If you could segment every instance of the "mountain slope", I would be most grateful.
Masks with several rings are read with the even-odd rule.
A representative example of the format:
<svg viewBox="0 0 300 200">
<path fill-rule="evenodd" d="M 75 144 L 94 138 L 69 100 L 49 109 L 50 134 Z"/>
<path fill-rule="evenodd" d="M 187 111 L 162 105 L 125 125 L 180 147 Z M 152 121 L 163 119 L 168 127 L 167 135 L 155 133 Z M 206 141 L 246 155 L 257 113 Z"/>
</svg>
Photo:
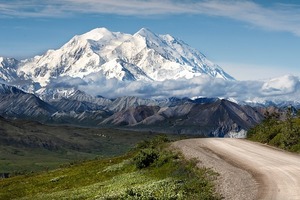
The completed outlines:
<svg viewBox="0 0 300 200">
<path fill-rule="evenodd" d="M 242 106 L 226 100 L 217 100 L 217 101 L 206 103 L 201 103 L 191 102 L 171 107 L 147 106 L 139 106 L 120 111 L 105 119 L 101 124 L 108 124 L 126 127 L 136 129 L 144 129 L 163 132 L 168 132 L 184 134 L 195 134 L 208 136 L 221 137 L 227 136 L 229 137 L 234 136 L 245 137 L 246 131 L 258 123 L 263 119 L 263 115 L 257 110 L 249 106 Z"/>
<path fill-rule="evenodd" d="M 111 32 L 104 28 L 97 28 L 87 33 L 73 37 L 73 38 L 59 49 L 47 51 L 44 55 L 21 61 L 17 71 L 18 75 L 27 80 L 32 80 L 39 83 L 44 86 L 60 77 L 68 76 L 69 77 L 78 77 L 88 82 L 87 75 L 98 73 L 107 78 L 116 78 L 119 80 L 132 80 L 160 81 L 168 79 L 189 78 L 203 74 L 206 74 L 212 77 L 216 77 L 233 80 L 233 78 L 216 65 L 211 62 L 202 54 L 181 41 L 169 35 L 157 35 L 149 30 L 143 28 L 133 35 L 117 32 Z"/>
<path fill-rule="evenodd" d="M 11 58 L 8 58 L 0 57 L 0 80 L 4 81 L 9 82 L 13 81 L 17 79 L 17 66 L 19 63 L 20 62 L 15 59 Z"/>
<path fill-rule="evenodd" d="M 46 120 L 48 118 L 57 110 L 47 103 L 43 101 L 34 95 L 26 93 L 20 90 L 15 87 L 6 85 L 4 84 L 0 84 L 0 114 L 5 117 L 14 118 L 21 118 L 32 119 L 40 121 Z"/>
<path fill-rule="evenodd" d="M 122 97 L 112 100 L 106 99 L 102 97 L 93 97 L 84 93 L 85 92 L 75 91 L 66 98 L 52 99 L 44 101 L 32 94 L 26 93 L 14 87 L 3 84 L 0 84 L 0 115 L 7 118 L 30 119 L 45 123 L 64 124 L 71 124 L 85 126 L 119 126 L 124 128 L 143 129 L 160 132 L 187 134 L 191 134 L 222 137 L 227 136 L 245 136 L 247 130 L 258 123 L 263 119 L 263 113 L 267 110 L 264 108 L 253 108 L 249 106 L 242 106 L 229 101 L 211 98 L 197 99 L 193 100 L 189 99 L 181 99 L 173 98 L 162 100 L 144 99 L 136 97 Z"/>
<path fill-rule="evenodd" d="M 129 131 L 110 129 L 76 127 L 68 126 L 55 126 L 47 125 L 36 122 L 24 120 L 15 120 L 5 119 L 0 116 L 0 173 L 20 173 L 57 168 L 63 164 L 69 165 L 80 160 L 92 159 L 96 158 L 110 157 L 123 154 L 134 147 L 136 143 L 142 141 L 146 138 L 153 138 L 155 134 L 133 132 Z M 1 190 L 0 195 L 3 194 L 4 189 L 0 186 Z"/>
</svg>

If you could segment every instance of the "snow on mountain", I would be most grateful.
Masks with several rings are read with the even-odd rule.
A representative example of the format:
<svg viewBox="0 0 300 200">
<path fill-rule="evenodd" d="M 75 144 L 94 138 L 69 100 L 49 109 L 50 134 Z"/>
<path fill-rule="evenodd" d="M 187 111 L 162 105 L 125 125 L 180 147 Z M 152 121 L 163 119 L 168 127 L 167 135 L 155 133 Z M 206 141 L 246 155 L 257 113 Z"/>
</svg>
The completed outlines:
<svg viewBox="0 0 300 200">
<path fill-rule="evenodd" d="M 18 75 L 24 74 L 24 79 L 31 79 L 39 83 L 43 86 L 50 82 L 50 79 L 54 79 L 60 76 L 80 77 L 81 78 L 93 72 L 97 72 L 101 70 L 100 66 L 107 62 L 98 52 L 105 48 L 113 48 L 113 46 L 118 45 L 117 41 L 123 41 L 122 36 L 124 34 L 110 33 L 107 29 L 101 28 L 100 29 L 96 29 L 89 32 L 80 36 L 75 36 L 67 43 L 58 50 L 51 50 L 47 51 L 45 55 L 33 57 L 35 58 L 22 61 L 22 62 L 18 70 Z"/>
<path fill-rule="evenodd" d="M 36 91 L 36 92 L 42 100 L 47 101 L 54 99 L 69 98 L 75 94 L 77 90 L 73 88 L 42 88 Z"/>
<path fill-rule="evenodd" d="M 0 95 L 16 94 L 20 94 L 20 93 L 24 94 L 24 92 L 23 91 L 18 89 L 18 88 L 4 84 L 0 84 Z"/>
<path fill-rule="evenodd" d="M 55 50 L 49 50 L 43 55 L 22 61 L 18 67 L 17 74 L 25 79 L 29 79 L 39 83 L 41 86 L 45 86 L 59 77 L 67 76 L 72 77 L 78 77 L 83 79 L 90 74 L 100 72 L 108 78 L 116 78 L 119 80 L 131 80 L 162 81 L 167 79 L 190 78 L 204 74 L 208 74 L 209 76 L 232 80 L 233 78 L 216 65 L 211 62 L 202 54 L 181 41 L 169 35 L 157 35 L 149 30 L 143 28 L 133 35 L 117 32 L 111 32 L 104 28 L 98 28 L 82 35 L 77 35 L 59 49 Z"/>
<path fill-rule="evenodd" d="M 8 82 L 14 81 L 17 78 L 16 69 L 17 66 L 19 61 L 16 61 L 18 60 L 12 58 L 8 58 L 0 57 L 0 80 Z"/>
</svg>

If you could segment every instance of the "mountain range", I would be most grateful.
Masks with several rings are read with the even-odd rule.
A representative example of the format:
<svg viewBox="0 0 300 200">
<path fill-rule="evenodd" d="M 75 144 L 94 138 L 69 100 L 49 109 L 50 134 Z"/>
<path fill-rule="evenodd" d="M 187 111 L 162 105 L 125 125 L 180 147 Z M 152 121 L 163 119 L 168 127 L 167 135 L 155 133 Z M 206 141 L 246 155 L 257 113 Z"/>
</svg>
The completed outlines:
<svg viewBox="0 0 300 200">
<path fill-rule="evenodd" d="M 218 77 L 227 80 L 234 80 L 231 76 L 225 72 L 217 65 L 208 60 L 203 54 L 192 48 L 180 40 L 175 38 L 170 35 L 157 35 L 144 27 L 133 35 L 119 32 L 111 32 L 105 28 L 97 28 L 84 34 L 75 36 L 60 48 L 56 50 L 49 50 L 43 55 L 19 61 L 9 58 L 0 57 L 0 78 L 1 80 L 16 86 L 28 92 L 40 94 L 47 88 L 51 88 L 53 84 L 57 83 L 63 79 L 76 79 L 78 84 L 89 84 L 96 81 L 101 77 L 108 79 L 116 79 L 122 81 L 134 81 L 138 80 L 149 81 L 162 81 L 170 79 L 187 78 L 187 79 L 205 74 L 211 77 Z"/>
<path fill-rule="evenodd" d="M 202 79 L 216 81 L 220 80 L 231 82 L 236 81 L 233 77 L 226 73 L 222 68 L 208 60 L 205 56 L 182 41 L 169 35 L 157 35 L 144 27 L 133 35 L 119 32 L 112 32 L 104 28 L 97 28 L 84 34 L 75 36 L 60 48 L 56 50 L 48 50 L 45 54 L 31 58 L 19 61 L 13 58 L 0 57 L 0 116 L 8 118 L 30 119 L 45 123 L 81 125 L 85 126 L 118 127 L 141 130 L 183 134 L 197 134 L 206 136 L 235 137 L 244 137 L 248 129 L 262 120 L 264 111 L 274 109 L 255 104 L 249 105 L 236 103 L 215 97 L 179 98 L 175 97 L 161 98 L 148 98 L 136 96 L 131 96 L 125 92 L 132 89 L 147 93 L 160 88 L 160 84 L 164 84 L 164 90 L 172 90 L 176 92 L 177 88 L 171 85 L 175 83 L 180 85 L 182 81 L 189 81 L 196 84 L 201 84 Z M 188 87 L 182 86 L 182 90 L 199 90 L 192 85 Z M 107 98 L 111 93 L 119 93 L 119 96 Z M 273 92 L 272 86 L 266 85 L 266 90 Z M 156 91 L 163 96 L 164 91 Z"/>
<path fill-rule="evenodd" d="M 88 95 L 81 91 L 77 91 L 68 98 L 53 99 L 49 101 L 44 101 L 33 94 L 29 94 L 18 89 L 18 88 L 1 84 L 0 87 L 0 114 L 7 119 L 20 119 L 33 120 L 49 124 L 63 124 L 76 125 L 92 127 L 109 127 L 147 131 L 181 134 L 190 134 L 206 136 L 225 137 L 245 137 L 246 131 L 251 127 L 260 122 L 263 118 L 263 113 L 269 108 L 256 108 L 245 105 L 239 105 L 230 101 L 214 98 L 184 99 L 172 98 L 160 100 L 150 99 L 144 99 L 136 97 L 122 97 L 115 99 L 107 99 L 103 97 L 95 97 Z"/>
</svg>

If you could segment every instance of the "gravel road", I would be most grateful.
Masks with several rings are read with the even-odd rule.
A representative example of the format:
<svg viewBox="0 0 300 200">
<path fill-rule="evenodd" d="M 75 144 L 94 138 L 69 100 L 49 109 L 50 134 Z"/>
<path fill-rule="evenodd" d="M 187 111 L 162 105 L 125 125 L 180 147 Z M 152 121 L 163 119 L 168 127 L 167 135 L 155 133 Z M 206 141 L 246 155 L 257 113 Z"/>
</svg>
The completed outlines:
<svg viewBox="0 0 300 200">
<path fill-rule="evenodd" d="M 174 142 L 173 147 L 178 149 L 188 158 L 196 158 L 199 160 L 198 167 L 206 166 L 221 174 L 216 182 L 217 190 L 223 195 L 224 199 L 232 200 L 249 199 L 292 200 L 300 200 L 300 155 L 285 152 L 262 144 L 256 143 L 241 139 L 217 138 L 207 138 L 203 139 L 191 139 Z"/>
</svg>

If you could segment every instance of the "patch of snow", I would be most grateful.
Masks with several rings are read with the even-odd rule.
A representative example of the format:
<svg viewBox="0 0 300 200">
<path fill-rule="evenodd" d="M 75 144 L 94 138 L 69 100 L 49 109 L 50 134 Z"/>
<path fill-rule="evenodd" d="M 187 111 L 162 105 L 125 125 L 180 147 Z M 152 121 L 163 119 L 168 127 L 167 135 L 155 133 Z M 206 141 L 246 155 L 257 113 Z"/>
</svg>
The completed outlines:
<svg viewBox="0 0 300 200">
<path fill-rule="evenodd" d="M 247 131 L 243 129 L 238 132 L 232 131 L 226 134 L 224 137 L 231 138 L 247 138 Z"/>
</svg>

